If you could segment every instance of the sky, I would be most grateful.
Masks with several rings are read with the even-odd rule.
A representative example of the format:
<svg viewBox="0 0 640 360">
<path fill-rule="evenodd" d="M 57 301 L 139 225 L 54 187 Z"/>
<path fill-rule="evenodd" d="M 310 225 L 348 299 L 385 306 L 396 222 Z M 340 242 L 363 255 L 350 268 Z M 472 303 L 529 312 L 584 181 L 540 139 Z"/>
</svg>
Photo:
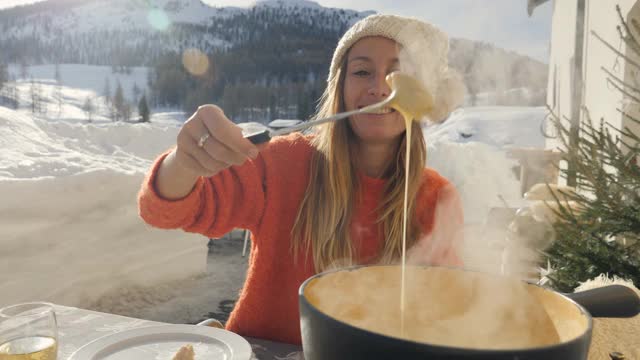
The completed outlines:
<svg viewBox="0 0 640 360">
<path fill-rule="evenodd" d="M 367 0 L 315 0 L 320 4 L 326 7 L 335 7 L 359 10 L 374 10 L 380 13 L 385 13 L 416 17 L 432 23 L 445 31 L 452 37 L 463 38 L 488 42 L 500 47 L 530 56 L 543 62 L 548 63 L 550 33 L 551 29 L 552 1 L 546 3 L 537 8 L 532 17 L 527 15 L 527 0 Z M 247 7 L 254 4 L 256 0 L 202 0 L 210 5 Z M 7 7 L 33 2 L 33 0 L 0 0 L 0 8 Z"/>
</svg>

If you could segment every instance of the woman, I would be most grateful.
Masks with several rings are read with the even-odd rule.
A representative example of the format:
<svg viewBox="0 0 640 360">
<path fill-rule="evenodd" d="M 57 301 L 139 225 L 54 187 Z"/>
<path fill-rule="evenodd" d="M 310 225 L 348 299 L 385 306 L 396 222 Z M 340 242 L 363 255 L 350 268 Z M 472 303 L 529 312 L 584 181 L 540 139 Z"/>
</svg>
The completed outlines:
<svg viewBox="0 0 640 360">
<path fill-rule="evenodd" d="M 227 119 L 219 107 L 208 105 L 201 107 L 185 124 L 178 135 L 177 146 L 156 161 L 139 194 L 140 214 L 148 223 L 160 228 L 178 228 L 216 238 L 235 228 L 249 229 L 252 234 L 251 258 L 244 288 L 227 324 L 227 329 L 246 336 L 300 344 L 300 336 L 297 291 L 303 281 L 318 272 L 337 266 L 397 262 L 401 255 L 404 188 L 405 124 L 399 113 L 389 108 L 319 127 L 315 135 L 305 136 L 298 133 L 278 138 L 259 148 L 243 138 L 240 128 Z M 449 114 L 460 98 L 456 80 L 448 74 L 446 64 L 448 41 L 445 35 L 430 25 L 413 19 L 387 15 L 375 15 L 359 21 L 340 40 L 333 57 L 328 83 L 317 113 L 318 118 L 379 102 L 391 93 L 384 76 L 414 61 L 408 70 L 419 78 L 433 80 L 427 86 L 435 97 L 436 107 L 430 116 L 436 120 Z M 415 260 L 433 264 L 460 265 L 454 231 L 461 229 L 462 217 L 455 189 L 432 169 L 425 169 L 426 148 L 419 124 L 414 121 L 411 142 L 411 160 L 409 172 L 409 220 L 407 241 Z M 430 52 L 427 59 L 414 58 L 421 42 Z M 433 226 L 440 217 L 443 225 Z"/>
</svg>

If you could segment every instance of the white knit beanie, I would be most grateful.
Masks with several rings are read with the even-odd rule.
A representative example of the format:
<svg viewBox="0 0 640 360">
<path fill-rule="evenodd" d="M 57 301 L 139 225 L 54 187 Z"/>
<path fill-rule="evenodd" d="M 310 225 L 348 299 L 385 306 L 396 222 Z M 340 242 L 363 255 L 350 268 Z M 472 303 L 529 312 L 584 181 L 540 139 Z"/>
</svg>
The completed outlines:
<svg viewBox="0 0 640 360">
<path fill-rule="evenodd" d="M 369 16 L 355 23 L 341 38 L 334 52 L 329 73 L 329 82 L 335 77 L 343 62 L 345 56 L 353 45 L 362 38 L 374 36 L 380 36 L 393 40 L 401 45 L 400 56 L 400 63 L 401 71 L 414 75 L 431 94 L 435 100 L 435 109 L 427 116 L 434 121 L 442 121 L 458 106 L 462 103 L 464 96 L 464 86 L 457 73 L 448 67 L 449 40 L 446 34 L 434 26 L 418 19 L 391 15 L 383 15 L 379 14 Z"/>
</svg>

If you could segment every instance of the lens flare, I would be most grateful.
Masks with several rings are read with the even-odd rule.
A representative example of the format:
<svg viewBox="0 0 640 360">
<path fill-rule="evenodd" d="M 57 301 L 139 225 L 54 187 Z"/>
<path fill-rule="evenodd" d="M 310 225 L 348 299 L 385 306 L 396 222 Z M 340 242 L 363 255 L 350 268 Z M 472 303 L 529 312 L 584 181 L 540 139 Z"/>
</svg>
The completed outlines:
<svg viewBox="0 0 640 360">
<path fill-rule="evenodd" d="M 167 15 L 163 10 L 159 9 L 154 9 L 149 12 L 147 18 L 148 22 L 153 28 L 157 30 L 162 31 L 166 30 L 169 26 L 171 22 Z"/>
<path fill-rule="evenodd" d="M 210 65 L 208 57 L 198 49 L 191 48 L 184 51 L 182 58 L 183 65 L 187 71 L 193 75 L 198 76 L 204 75 L 208 70 Z"/>
</svg>

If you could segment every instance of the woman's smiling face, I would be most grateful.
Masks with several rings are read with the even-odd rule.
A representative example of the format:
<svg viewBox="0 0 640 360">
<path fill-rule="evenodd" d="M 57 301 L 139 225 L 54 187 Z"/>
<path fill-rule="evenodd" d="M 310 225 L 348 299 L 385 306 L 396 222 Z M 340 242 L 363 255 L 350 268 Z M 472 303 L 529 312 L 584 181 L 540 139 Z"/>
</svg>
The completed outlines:
<svg viewBox="0 0 640 360">
<path fill-rule="evenodd" d="M 343 92 L 344 104 L 347 111 L 358 109 L 362 107 L 380 102 L 390 95 L 391 90 L 385 80 L 386 75 L 399 69 L 398 55 L 400 46 L 394 41 L 383 37 L 365 37 L 354 44 L 348 53 Z M 352 129 L 360 141 L 373 144 L 378 143 L 394 143 L 405 130 L 404 120 L 400 113 L 391 108 L 387 107 L 380 109 L 378 113 L 363 114 L 352 116 L 349 120 Z"/>
</svg>

